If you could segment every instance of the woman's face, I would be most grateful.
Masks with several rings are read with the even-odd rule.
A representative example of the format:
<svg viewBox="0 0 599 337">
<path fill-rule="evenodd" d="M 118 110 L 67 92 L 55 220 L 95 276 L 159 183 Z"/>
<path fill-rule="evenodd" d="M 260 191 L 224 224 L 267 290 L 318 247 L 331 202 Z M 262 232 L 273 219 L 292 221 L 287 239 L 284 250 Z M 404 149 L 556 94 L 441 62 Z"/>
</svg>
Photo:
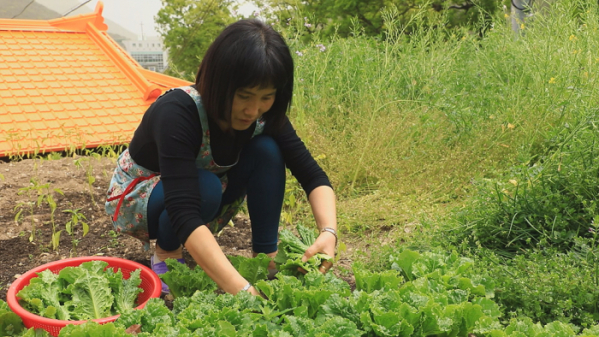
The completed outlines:
<svg viewBox="0 0 599 337">
<path fill-rule="evenodd" d="M 246 130 L 263 114 L 271 108 L 275 99 L 276 89 L 272 87 L 261 88 L 257 86 L 252 88 L 238 88 L 235 94 L 232 105 L 231 118 L 231 127 L 235 130 Z"/>
</svg>

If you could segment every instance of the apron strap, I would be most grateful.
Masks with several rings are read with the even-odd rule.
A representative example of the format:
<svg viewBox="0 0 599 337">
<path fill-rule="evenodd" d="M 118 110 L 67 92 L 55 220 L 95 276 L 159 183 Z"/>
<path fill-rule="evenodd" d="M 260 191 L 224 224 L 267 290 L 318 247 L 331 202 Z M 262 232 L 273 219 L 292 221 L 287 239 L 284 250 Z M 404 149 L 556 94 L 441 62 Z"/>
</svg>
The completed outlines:
<svg viewBox="0 0 599 337">
<path fill-rule="evenodd" d="M 115 222 L 117 221 L 119 212 L 123 201 L 127 194 L 129 194 L 135 187 L 139 182 L 143 181 L 148 180 L 158 175 L 154 173 L 149 176 L 145 177 L 139 177 L 132 180 L 126 188 L 123 193 L 120 194 L 107 199 L 108 202 L 118 199 L 119 199 L 112 219 L 114 223 Z"/>
</svg>

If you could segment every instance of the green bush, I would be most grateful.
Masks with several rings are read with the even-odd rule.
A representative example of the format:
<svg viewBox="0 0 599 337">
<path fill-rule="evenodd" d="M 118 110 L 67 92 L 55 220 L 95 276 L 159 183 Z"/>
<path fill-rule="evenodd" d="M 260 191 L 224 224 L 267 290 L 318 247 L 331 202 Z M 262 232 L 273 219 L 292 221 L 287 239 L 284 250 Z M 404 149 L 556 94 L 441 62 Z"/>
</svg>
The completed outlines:
<svg viewBox="0 0 599 337">
<path fill-rule="evenodd" d="M 595 324 L 599 316 L 598 304 L 599 298 L 599 289 L 597 281 L 597 272 L 598 262 L 595 255 L 591 253 L 589 245 L 580 241 L 572 252 L 561 253 L 553 249 L 543 251 L 539 250 L 517 256 L 512 259 L 504 259 L 486 250 L 481 250 L 477 253 L 484 257 L 477 258 L 475 266 L 477 272 L 494 276 L 495 286 L 495 302 L 499 304 L 502 311 L 504 319 L 528 317 L 534 321 L 546 324 L 555 321 L 573 324 L 580 327 L 587 328 Z"/>
<path fill-rule="evenodd" d="M 516 166 L 500 179 L 478 181 L 478 192 L 467 206 L 457 211 L 455 220 L 458 224 L 449 230 L 451 241 L 456 244 L 466 241 L 506 254 L 512 254 L 526 248 L 551 246 L 564 250 L 571 247 L 575 237 L 589 235 L 589 229 L 597 213 L 597 205 L 599 197 L 599 145 L 598 120 L 594 115 L 574 126 L 564 125 L 555 136 L 538 147 L 539 154 L 532 153 L 530 160 L 524 164 Z"/>
</svg>

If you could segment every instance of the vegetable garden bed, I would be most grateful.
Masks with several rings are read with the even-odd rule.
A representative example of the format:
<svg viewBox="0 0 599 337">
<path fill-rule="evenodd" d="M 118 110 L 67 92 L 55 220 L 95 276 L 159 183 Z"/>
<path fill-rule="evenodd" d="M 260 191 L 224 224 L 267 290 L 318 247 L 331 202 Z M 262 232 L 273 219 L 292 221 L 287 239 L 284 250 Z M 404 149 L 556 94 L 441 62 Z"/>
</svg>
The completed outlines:
<svg viewBox="0 0 599 337">
<path fill-rule="evenodd" d="M 196 291 L 193 295 L 176 298 L 171 311 L 161 299 L 151 299 L 142 310 L 132 310 L 121 315 L 115 322 L 102 325 L 95 323 L 68 326 L 61 331 L 60 336 L 128 336 L 133 333 L 141 336 L 391 336 L 498 336 L 576 336 L 576 332 L 567 324 L 555 322 L 546 325 L 534 324 L 528 319 L 511 320 L 507 327 L 501 324 L 499 307 L 493 300 L 493 280 L 473 273 L 472 261 L 454 254 L 444 255 L 405 250 L 391 259 L 392 269 L 379 273 L 371 273 L 355 266 L 356 288 L 353 292 L 347 283 L 331 274 L 310 273 L 296 277 L 279 273 L 275 279 L 255 281 L 255 286 L 264 294 L 264 298 L 244 292 L 235 295 L 215 293 L 213 288 Z M 0 317 L 6 322 L 12 322 L 12 326 L 0 325 L 2 329 L 18 334 L 20 329 L 14 316 L 0 301 Z M 584 331 L 580 336 L 599 336 L 599 325 Z M 182 272 L 192 277 L 200 277 L 203 271 L 198 268 Z M 243 269 L 250 275 L 260 275 L 260 267 Z M 34 336 L 36 332 L 29 330 L 23 335 Z M 248 259 L 240 262 L 259 266 Z"/>
</svg>

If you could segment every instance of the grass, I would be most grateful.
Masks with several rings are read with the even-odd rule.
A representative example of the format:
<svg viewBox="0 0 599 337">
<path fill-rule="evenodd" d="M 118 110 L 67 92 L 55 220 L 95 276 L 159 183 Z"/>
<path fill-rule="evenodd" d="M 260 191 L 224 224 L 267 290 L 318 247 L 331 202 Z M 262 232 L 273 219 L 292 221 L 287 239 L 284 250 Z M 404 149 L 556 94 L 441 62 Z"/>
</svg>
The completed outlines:
<svg viewBox="0 0 599 337">
<path fill-rule="evenodd" d="M 548 141 L 584 111 L 591 111 L 597 104 L 596 74 L 599 57 L 596 53 L 599 37 L 596 5 L 574 0 L 556 2 L 550 11 L 539 13 L 525 23 L 523 36 L 515 36 L 506 20 L 498 17 L 482 39 L 465 31 L 420 28 L 407 39 L 402 36 L 402 29 L 387 12 L 388 39 L 363 36 L 357 27 L 352 38 L 305 43 L 285 31 L 296 60 L 296 88 L 290 116 L 298 132 L 328 174 L 338 195 L 339 223 L 344 231 L 359 236 L 364 233 L 411 224 L 432 227 L 453 214 L 453 209 L 466 203 L 474 190 L 473 181 L 500 177 L 510 166 L 529 162 L 545 151 Z M 301 212 L 292 212 L 294 217 L 310 217 L 307 202 L 299 202 Z"/>
<path fill-rule="evenodd" d="M 412 223 L 435 223 L 452 214 L 452 209 L 465 203 L 474 191 L 472 181 L 500 177 L 510 166 L 529 162 L 546 150 L 546 143 L 569 123 L 573 123 L 583 111 L 592 111 L 598 102 L 596 81 L 599 37 L 596 5 L 576 0 L 554 2 L 552 9 L 528 19 L 521 36 L 515 36 L 506 20 L 498 17 L 482 39 L 465 31 L 421 28 L 405 39 L 391 12 L 386 14 L 388 34 L 385 40 L 362 35 L 357 27 L 352 38 L 304 43 L 298 38 L 287 36 L 296 60 L 296 88 L 290 116 L 298 132 L 328 174 L 339 197 L 339 218 L 342 229 L 355 234 Z M 303 212 L 294 212 L 294 216 L 310 217 L 306 202 L 300 203 Z"/>
<path fill-rule="evenodd" d="M 537 15 L 526 23 L 523 36 L 516 37 L 507 23 L 499 18 L 483 39 L 465 33 L 436 30 L 420 30 L 409 39 L 383 40 L 357 35 L 352 38 L 305 44 L 290 41 L 296 62 L 296 87 L 291 118 L 300 135 L 315 155 L 326 155 L 320 162 L 330 176 L 339 197 L 339 214 L 342 227 L 352 231 L 398 225 L 446 216 L 446 210 L 462 204 L 473 191 L 472 181 L 478 179 L 499 177 L 511 166 L 529 162 L 544 151 L 548 141 L 569 123 L 573 123 L 583 111 L 592 111 L 597 105 L 596 73 L 599 56 L 596 52 L 599 39 L 596 6 L 576 1 L 556 2 L 551 11 Z M 402 27 L 389 27 L 394 32 Z M 323 52 L 319 44 L 327 47 Z"/>
<path fill-rule="evenodd" d="M 354 250 L 345 253 L 375 270 L 388 268 L 388 258 L 400 246 L 466 248 L 452 246 L 447 243 L 445 229 L 455 229 L 455 217 L 463 209 L 481 201 L 477 187 L 483 182 L 499 182 L 507 191 L 516 190 L 513 173 L 537 166 L 552 170 L 537 178 L 550 187 L 552 177 L 576 176 L 593 169 L 583 165 L 594 160 L 594 137 L 575 137 L 572 142 L 587 141 L 587 144 L 561 146 L 582 124 L 591 134 L 596 127 L 598 99 L 597 88 L 599 25 L 597 4 L 573 0 L 553 3 L 550 10 L 536 14 L 525 23 L 522 36 L 515 36 L 508 24 L 498 19 L 484 38 L 444 31 L 420 31 L 408 41 L 382 41 L 363 36 L 324 43 L 328 50 L 322 52 L 315 46 L 292 45 L 303 54 L 297 55 L 298 82 L 292 118 L 299 133 L 314 153 L 327 155 L 321 162 L 330 176 L 339 196 L 339 222 Z M 513 260 L 501 258 L 491 263 L 475 245 L 464 251 L 476 260 L 481 272 L 497 276 L 498 296 L 507 317 L 526 316 L 545 322 L 559 320 L 585 327 L 597 317 L 597 260 L 582 259 L 577 252 L 561 251 L 541 240 L 537 248 L 521 249 Z M 566 185 L 552 196 L 540 191 L 530 199 L 538 210 L 551 203 L 559 209 L 562 199 L 555 197 L 569 191 L 581 196 L 594 186 L 590 180 L 581 180 L 576 185 Z M 594 201 L 585 197 L 585 210 L 594 211 Z M 580 153 L 586 158 L 577 162 L 571 159 Z M 577 200 L 573 200 L 563 206 L 569 209 Z M 539 294 L 550 296 L 539 303 Z"/>
</svg>

